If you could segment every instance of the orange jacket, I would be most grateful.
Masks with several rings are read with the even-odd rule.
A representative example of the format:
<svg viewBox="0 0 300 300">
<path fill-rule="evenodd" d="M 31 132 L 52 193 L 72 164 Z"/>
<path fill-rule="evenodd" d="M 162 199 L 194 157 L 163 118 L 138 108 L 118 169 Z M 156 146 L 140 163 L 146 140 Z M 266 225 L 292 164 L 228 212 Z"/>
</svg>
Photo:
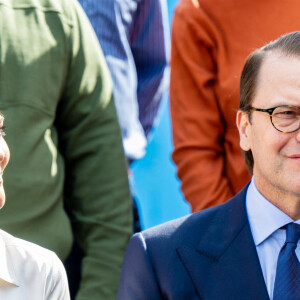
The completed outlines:
<svg viewBox="0 0 300 300">
<path fill-rule="evenodd" d="M 182 190 L 187 200 L 195 211 L 227 201 L 231 197 L 239 191 L 250 178 L 239 145 L 239 138 L 235 123 L 235 117 L 239 102 L 239 77 L 246 58 L 254 49 L 261 46 L 285 33 L 300 30 L 300 8 L 299 1 L 293 0 L 282 1 L 276 0 L 257 1 L 251 0 L 181 0 L 175 11 L 173 22 L 172 37 L 171 74 L 170 94 L 174 149 L 173 159 L 178 168 L 178 176 L 182 183 Z"/>
</svg>

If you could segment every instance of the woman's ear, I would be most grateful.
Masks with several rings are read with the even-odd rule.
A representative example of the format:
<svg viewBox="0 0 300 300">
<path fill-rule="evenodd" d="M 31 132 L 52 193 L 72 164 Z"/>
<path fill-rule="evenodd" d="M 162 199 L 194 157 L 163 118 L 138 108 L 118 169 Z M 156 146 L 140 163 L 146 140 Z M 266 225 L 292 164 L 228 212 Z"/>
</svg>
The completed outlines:
<svg viewBox="0 0 300 300">
<path fill-rule="evenodd" d="M 251 125 L 248 112 L 238 111 L 237 113 L 236 120 L 236 124 L 239 132 L 240 140 L 240 146 L 242 150 L 246 151 L 251 150 Z"/>
</svg>

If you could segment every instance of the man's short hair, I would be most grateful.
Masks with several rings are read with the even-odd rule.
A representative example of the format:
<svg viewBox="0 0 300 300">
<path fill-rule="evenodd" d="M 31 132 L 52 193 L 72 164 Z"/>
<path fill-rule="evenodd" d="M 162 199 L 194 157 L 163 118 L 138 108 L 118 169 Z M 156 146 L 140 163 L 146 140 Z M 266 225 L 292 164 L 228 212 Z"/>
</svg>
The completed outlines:
<svg viewBox="0 0 300 300">
<path fill-rule="evenodd" d="M 250 110 L 255 94 L 257 90 L 258 81 L 258 77 L 260 69 L 266 57 L 268 52 L 277 52 L 281 53 L 286 56 L 292 56 L 290 57 L 299 56 L 300 58 L 300 31 L 296 31 L 284 35 L 262 47 L 262 48 L 257 49 L 249 55 L 247 59 L 241 74 L 240 83 L 240 101 L 239 110 L 247 112 L 251 123 L 251 110 Z M 246 164 L 250 173 L 253 174 L 253 168 L 254 162 L 252 152 L 251 150 L 247 151 L 243 151 L 245 159 Z"/>
</svg>

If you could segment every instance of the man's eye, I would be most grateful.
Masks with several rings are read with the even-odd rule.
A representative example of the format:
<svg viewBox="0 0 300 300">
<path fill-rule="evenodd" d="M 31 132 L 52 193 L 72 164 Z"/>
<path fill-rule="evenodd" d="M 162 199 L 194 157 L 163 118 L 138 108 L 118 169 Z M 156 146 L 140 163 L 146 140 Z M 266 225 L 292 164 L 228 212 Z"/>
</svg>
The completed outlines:
<svg viewBox="0 0 300 300">
<path fill-rule="evenodd" d="M 4 137 L 6 135 L 5 131 L 6 127 L 4 126 L 3 125 L 0 129 L 0 136 Z"/>
<path fill-rule="evenodd" d="M 275 116 L 280 117 L 298 117 L 299 115 L 299 111 L 291 110 L 283 110 L 281 111 L 275 111 L 275 112 L 274 116 L 277 117 Z"/>
<path fill-rule="evenodd" d="M 285 111 L 281 112 L 281 114 L 292 115 L 296 115 L 298 114 L 294 111 L 290 110 L 291 111 Z"/>
</svg>

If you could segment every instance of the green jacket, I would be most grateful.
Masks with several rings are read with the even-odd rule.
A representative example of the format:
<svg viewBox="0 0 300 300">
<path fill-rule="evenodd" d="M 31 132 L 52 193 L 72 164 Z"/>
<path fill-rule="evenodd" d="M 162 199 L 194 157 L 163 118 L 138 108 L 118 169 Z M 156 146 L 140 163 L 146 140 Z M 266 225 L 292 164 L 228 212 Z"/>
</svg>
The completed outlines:
<svg viewBox="0 0 300 300">
<path fill-rule="evenodd" d="M 87 300 L 100 299 L 115 299 L 123 255 L 132 229 L 131 203 L 127 177 L 127 169 L 123 151 L 120 132 L 112 96 L 112 84 L 104 58 L 95 35 L 90 24 L 77 1 L 69 0 L 0 0 L 0 111 L 5 115 L 6 139 L 11 151 L 11 159 L 4 175 L 4 186 L 6 191 L 7 203 L 0 213 L 0 227 L 12 234 L 39 244 L 55 251 L 62 260 L 66 259 L 72 244 L 72 231 L 87 255 L 83 261 L 81 287 L 77 299 Z M 64 204 L 70 209 L 71 221 L 67 216 L 64 210 Z"/>
</svg>

